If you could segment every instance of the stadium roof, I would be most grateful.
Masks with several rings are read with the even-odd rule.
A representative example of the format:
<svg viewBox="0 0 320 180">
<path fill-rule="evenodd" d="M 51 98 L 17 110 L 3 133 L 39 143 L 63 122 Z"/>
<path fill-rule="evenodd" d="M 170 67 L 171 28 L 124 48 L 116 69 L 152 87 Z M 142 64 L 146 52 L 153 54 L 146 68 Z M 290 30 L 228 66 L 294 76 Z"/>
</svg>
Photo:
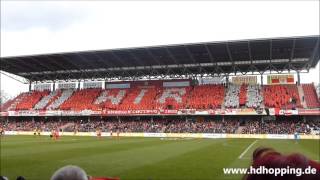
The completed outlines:
<svg viewBox="0 0 320 180">
<path fill-rule="evenodd" d="M 90 51 L 72 52 L 49 54 L 22 56 L 1 58 L 1 70 L 13 74 L 24 77 L 30 81 L 46 81 L 67 80 L 90 79 L 102 79 L 142 77 L 159 77 L 163 76 L 180 77 L 185 74 L 188 77 L 197 75 L 216 76 L 240 73 L 244 74 L 257 72 L 261 74 L 268 72 L 272 72 L 281 73 L 285 71 L 309 71 L 310 67 L 315 67 L 319 60 L 319 46 L 320 40 L 319 35 L 315 36 L 294 37 L 278 38 L 212 42 L 207 42 L 188 44 L 167 45 L 159 46 L 117 49 Z"/>
</svg>

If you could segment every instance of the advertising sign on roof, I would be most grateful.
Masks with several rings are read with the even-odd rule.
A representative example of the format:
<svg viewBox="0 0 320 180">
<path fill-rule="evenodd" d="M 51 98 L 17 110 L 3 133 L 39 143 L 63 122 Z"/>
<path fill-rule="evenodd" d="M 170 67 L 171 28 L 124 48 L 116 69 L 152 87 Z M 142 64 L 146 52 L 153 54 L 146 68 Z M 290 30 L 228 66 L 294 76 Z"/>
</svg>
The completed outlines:
<svg viewBox="0 0 320 180">
<path fill-rule="evenodd" d="M 267 78 L 267 83 L 271 85 L 278 84 L 293 84 L 295 83 L 294 79 L 294 75 L 290 74 L 286 75 L 268 75 Z"/>
</svg>

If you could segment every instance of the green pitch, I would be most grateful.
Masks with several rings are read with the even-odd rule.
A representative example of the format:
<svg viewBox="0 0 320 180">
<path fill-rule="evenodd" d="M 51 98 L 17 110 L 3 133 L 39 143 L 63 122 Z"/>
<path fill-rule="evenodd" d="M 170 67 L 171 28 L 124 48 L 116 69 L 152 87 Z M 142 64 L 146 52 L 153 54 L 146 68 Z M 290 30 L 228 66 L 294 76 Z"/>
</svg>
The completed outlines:
<svg viewBox="0 0 320 180">
<path fill-rule="evenodd" d="M 302 140 L 297 143 L 293 140 L 257 140 L 248 150 L 248 148 L 256 139 L 180 139 L 176 140 L 168 139 L 162 140 L 159 138 L 121 138 L 119 139 L 103 138 L 99 140 L 94 137 L 62 137 L 59 141 L 55 142 L 48 137 L 18 136 L 6 136 L 1 138 L 1 169 L 0 174 L 8 177 L 13 180 L 19 175 L 25 176 L 27 180 L 42 180 L 49 179 L 55 170 L 62 166 L 70 164 L 79 166 L 85 169 L 88 174 L 94 176 L 104 176 L 119 177 L 123 180 L 151 180 L 168 179 L 172 180 L 215 179 L 241 179 L 242 176 L 228 175 L 223 175 L 222 168 L 229 167 L 247 167 L 250 163 L 252 151 L 259 146 L 265 146 L 272 147 L 284 153 L 297 152 L 305 154 L 309 158 L 319 161 L 320 147 L 319 140 Z M 238 157 L 243 154 L 241 158 Z"/>
</svg>

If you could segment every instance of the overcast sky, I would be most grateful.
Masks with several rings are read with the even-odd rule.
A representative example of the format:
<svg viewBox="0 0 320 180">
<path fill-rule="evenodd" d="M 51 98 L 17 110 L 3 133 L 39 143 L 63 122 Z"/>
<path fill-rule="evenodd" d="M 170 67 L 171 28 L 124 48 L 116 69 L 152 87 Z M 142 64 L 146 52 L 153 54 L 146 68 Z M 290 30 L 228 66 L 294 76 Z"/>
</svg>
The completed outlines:
<svg viewBox="0 0 320 180">
<path fill-rule="evenodd" d="M 129 47 L 199 42 L 229 40 L 312 35 L 319 35 L 319 1 L 272 1 L 266 2 L 240 1 L 200 1 L 151 2 L 145 1 L 136 2 L 130 1 L 111 2 L 97 1 L 89 2 L 84 1 L 66 2 L 48 1 L 44 2 L 36 1 L 25 2 L 21 1 L 1 1 L 1 57 L 34 54 L 87 50 L 107 49 Z M 13 95 L 26 90 L 27 86 L 1 75 L 1 89 Z M 316 69 L 312 70 L 311 73 L 302 75 L 302 82 L 319 82 L 319 63 Z"/>
</svg>

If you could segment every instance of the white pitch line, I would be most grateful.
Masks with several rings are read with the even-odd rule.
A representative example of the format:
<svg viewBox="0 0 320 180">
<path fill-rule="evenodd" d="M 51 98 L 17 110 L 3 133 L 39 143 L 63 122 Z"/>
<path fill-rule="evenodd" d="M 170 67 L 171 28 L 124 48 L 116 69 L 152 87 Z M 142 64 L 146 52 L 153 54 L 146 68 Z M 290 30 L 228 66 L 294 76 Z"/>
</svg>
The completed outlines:
<svg viewBox="0 0 320 180">
<path fill-rule="evenodd" d="M 250 144 L 240 155 L 238 158 L 238 159 L 242 159 L 242 158 L 252 146 L 256 143 L 257 143 L 258 140 L 256 140 Z"/>
</svg>

